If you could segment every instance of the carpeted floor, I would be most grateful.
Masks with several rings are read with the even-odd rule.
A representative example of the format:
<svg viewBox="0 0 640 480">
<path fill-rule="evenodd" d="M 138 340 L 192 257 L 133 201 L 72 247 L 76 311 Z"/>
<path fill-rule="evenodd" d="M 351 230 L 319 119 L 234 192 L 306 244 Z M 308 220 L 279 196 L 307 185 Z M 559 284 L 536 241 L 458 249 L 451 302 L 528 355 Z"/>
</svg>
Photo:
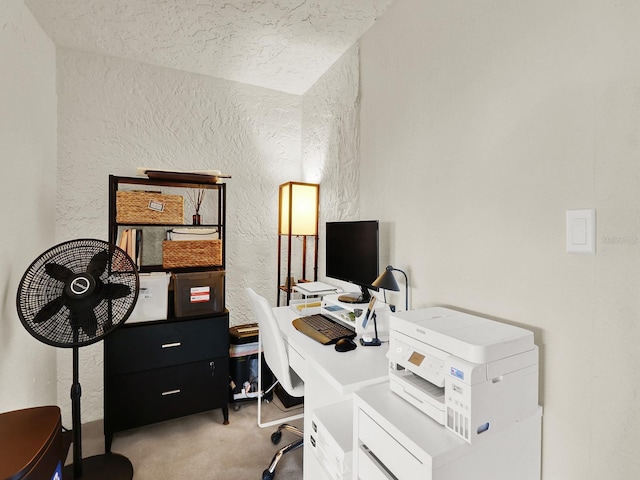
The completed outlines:
<svg viewBox="0 0 640 480">
<path fill-rule="evenodd" d="M 222 425 L 223 417 L 220 409 L 117 433 L 114 437 L 112 451 L 126 456 L 134 466 L 134 480 L 188 479 L 209 480 L 260 480 L 263 470 L 267 467 L 278 448 L 297 438 L 292 434 L 284 431 L 280 445 L 274 446 L 269 439 L 276 426 L 262 429 L 257 426 L 257 403 L 253 401 L 234 405 L 241 407 L 237 410 L 230 404 L 229 425 Z M 83 425 L 82 434 L 83 457 L 104 453 L 103 425 L 101 421 Z M 298 480 L 302 478 L 302 448 L 286 455 L 280 462 L 276 471 L 275 480 Z M 302 412 L 302 408 L 294 408 L 286 411 L 277 399 L 269 404 L 263 404 L 263 421 L 280 418 Z M 302 418 L 290 423 L 302 429 Z M 67 463 L 71 462 L 72 454 L 70 450 Z"/>
</svg>

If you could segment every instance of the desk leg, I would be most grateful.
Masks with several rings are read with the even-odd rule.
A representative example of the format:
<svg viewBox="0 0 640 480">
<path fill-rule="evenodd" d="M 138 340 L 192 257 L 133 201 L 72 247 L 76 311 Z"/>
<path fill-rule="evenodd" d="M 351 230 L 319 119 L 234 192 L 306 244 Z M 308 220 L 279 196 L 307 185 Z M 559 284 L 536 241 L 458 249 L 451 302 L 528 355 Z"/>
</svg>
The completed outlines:
<svg viewBox="0 0 640 480">
<path fill-rule="evenodd" d="M 222 407 L 224 421 L 223 422 L 224 425 L 228 425 L 229 423 L 229 413 L 228 404 L 227 404 Z"/>
</svg>

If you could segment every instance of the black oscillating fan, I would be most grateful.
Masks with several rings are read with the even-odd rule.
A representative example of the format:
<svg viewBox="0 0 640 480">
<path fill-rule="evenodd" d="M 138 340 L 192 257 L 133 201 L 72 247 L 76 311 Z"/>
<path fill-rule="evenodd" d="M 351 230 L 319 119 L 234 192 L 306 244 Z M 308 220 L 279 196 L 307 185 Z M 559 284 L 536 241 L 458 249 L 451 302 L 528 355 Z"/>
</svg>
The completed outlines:
<svg viewBox="0 0 640 480">
<path fill-rule="evenodd" d="M 96 343 L 123 323 L 130 316 L 138 297 L 139 278 L 134 262 L 122 249 L 105 241 L 93 239 L 79 239 L 62 243 L 41 254 L 29 267 L 20 281 L 16 300 L 19 317 L 26 330 L 37 339 L 52 346 L 73 349 L 73 384 L 71 388 L 72 409 L 73 465 L 65 468 L 64 477 L 77 479 L 84 478 L 99 479 L 126 478 L 131 479 L 133 475 L 132 465 L 126 457 L 111 453 L 82 459 L 80 404 L 81 388 L 78 379 L 78 347 Z"/>
</svg>

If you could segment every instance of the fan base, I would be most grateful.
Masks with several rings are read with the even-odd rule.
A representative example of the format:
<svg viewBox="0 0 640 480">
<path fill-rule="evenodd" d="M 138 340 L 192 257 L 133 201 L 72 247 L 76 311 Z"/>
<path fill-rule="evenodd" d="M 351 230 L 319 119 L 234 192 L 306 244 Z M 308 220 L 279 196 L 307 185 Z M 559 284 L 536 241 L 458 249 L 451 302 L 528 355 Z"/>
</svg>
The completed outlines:
<svg viewBox="0 0 640 480">
<path fill-rule="evenodd" d="M 122 455 L 111 453 L 84 458 L 82 461 L 82 479 L 101 480 L 131 480 L 133 477 L 133 467 L 130 461 Z M 74 479 L 73 463 L 64 467 L 63 474 L 63 479 Z"/>
</svg>

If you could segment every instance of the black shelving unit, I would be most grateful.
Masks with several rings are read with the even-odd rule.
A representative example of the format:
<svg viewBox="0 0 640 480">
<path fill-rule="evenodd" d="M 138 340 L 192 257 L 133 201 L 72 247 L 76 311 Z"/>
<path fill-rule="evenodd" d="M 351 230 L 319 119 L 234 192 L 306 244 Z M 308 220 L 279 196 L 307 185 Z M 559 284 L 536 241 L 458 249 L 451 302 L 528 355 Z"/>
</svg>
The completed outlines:
<svg viewBox="0 0 640 480">
<path fill-rule="evenodd" d="M 229 382 L 229 311 L 194 317 L 179 318 L 173 317 L 172 298 L 170 294 L 167 319 L 138 323 L 126 323 L 104 340 L 104 419 L 105 451 L 110 452 L 114 433 L 132 428 L 213 409 L 222 408 L 224 423 L 228 424 Z M 109 242 L 117 244 L 123 228 L 141 228 L 144 236 L 145 229 L 185 227 L 184 222 L 165 224 L 139 222 L 128 224 L 117 222 L 117 192 L 122 189 L 149 191 L 185 189 L 195 191 L 204 189 L 215 198 L 215 208 L 207 213 L 213 220 L 199 227 L 217 227 L 222 249 L 221 262 L 207 267 L 183 267 L 170 270 L 175 273 L 225 269 L 226 217 L 226 184 L 152 179 L 109 175 Z M 140 272 L 164 271 L 161 261 L 157 263 L 140 265 Z"/>
</svg>

